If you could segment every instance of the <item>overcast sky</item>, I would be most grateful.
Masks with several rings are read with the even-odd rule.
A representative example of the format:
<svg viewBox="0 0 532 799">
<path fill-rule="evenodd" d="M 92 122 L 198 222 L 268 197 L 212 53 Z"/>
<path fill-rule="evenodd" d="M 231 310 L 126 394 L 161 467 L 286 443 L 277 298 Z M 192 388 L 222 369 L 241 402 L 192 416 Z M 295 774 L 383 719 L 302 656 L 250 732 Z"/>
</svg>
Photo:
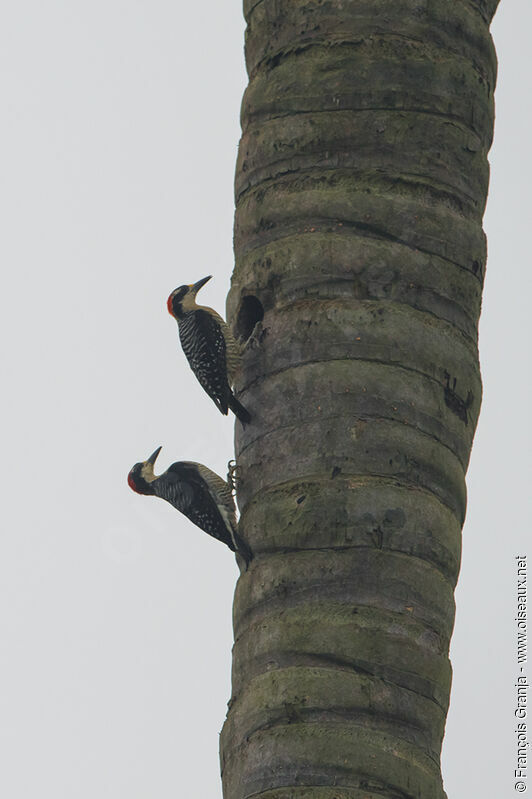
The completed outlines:
<svg viewBox="0 0 532 799">
<path fill-rule="evenodd" d="M 125 484 L 129 467 L 162 443 L 161 468 L 178 459 L 200 460 L 223 475 L 232 452 L 232 421 L 221 417 L 188 371 L 178 347 L 176 326 L 164 309 L 166 296 L 178 285 L 212 273 L 215 277 L 204 290 L 205 301 L 222 311 L 232 268 L 233 174 L 239 134 L 239 104 L 245 84 L 241 3 L 128 0 L 20 0 L 3 9 L 0 31 L 1 198 L 3 286 L 2 496 L 0 642 L 0 794 L 9 799 L 160 799 L 220 797 L 218 738 L 230 693 L 231 607 L 237 568 L 228 550 L 205 536 L 163 502 L 134 495 Z M 486 223 L 490 251 L 481 328 L 484 403 L 468 476 L 469 504 L 452 655 L 455 681 L 442 760 L 448 799 L 512 796 L 515 747 L 515 555 L 527 551 L 530 521 L 530 200 L 531 79 L 529 38 L 532 10 L 529 0 L 503 0 L 493 28 L 500 61 L 495 144 L 491 152 L 492 176 Z"/>
</svg>

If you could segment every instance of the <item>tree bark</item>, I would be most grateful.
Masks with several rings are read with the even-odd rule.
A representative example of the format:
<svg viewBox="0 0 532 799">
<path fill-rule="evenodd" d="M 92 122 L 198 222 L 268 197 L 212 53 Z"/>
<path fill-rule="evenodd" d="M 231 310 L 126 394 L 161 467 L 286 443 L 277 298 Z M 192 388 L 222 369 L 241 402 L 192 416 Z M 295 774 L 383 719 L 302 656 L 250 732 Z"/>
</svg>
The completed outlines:
<svg viewBox="0 0 532 799">
<path fill-rule="evenodd" d="M 465 476 L 481 400 L 477 329 L 486 256 L 482 220 L 488 184 L 487 154 L 492 138 L 496 60 L 488 27 L 498 0 L 245 0 L 247 65 L 250 81 L 243 100 L 241 138 L 236 175 L 235 267 L 227 314 L 246 347 L 238 392 L 254 421 L 236 430 L 240 530 L 256 557 L 238 581 L 234 606 L 233 696 L 220 741 L 225 799 L 442 799 L 440 755 L 452 677 L 448 655 L 466 501 Z"/>
</svg>

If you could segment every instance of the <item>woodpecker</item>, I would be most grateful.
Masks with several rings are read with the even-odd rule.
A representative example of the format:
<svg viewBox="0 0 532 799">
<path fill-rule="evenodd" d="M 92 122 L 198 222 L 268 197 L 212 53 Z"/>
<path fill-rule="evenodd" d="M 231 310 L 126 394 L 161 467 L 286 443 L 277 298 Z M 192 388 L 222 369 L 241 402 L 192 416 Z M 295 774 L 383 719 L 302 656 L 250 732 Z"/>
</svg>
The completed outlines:
<svg viewBox="0 0 532 799">
<path fill-rule="evenodd" d="M 180 461 L 173 463 L 165 472 L 158 476 L 154 475 L 154 464 L 162 448 L 158 447 L 147 460 L 134 465 L 128 476 L 128 483 L 131 489 L 139 494 L 154 495 L 166 500 L 201 529 L 227 545 L 229 549 L 241 555 L 247 566 L 252 556 L 250 550 L 237 534 L 236 511 L 231 488 L 222 478 L 205 466 L 196 462 Z"/>
<path fill-rule="evenodd" d="M 167 301 L 168 311 L 177 321 L 182 348 L 192 370 L 203 388 L 215 403 L 222 414 L 227 415 L 229 407 L 243 424 L 251 420 L 250 414 L 235 397 L 231 388 L 236 373 L 240 365 L 241 357 L 240 349 L 229 327 L 219 314 L 209 307 L 196 305 L 196 295 L 199 290 L 213 276 L 207 276 L 194 284 L 180 286 L 171 293 Z"/>
</svg>

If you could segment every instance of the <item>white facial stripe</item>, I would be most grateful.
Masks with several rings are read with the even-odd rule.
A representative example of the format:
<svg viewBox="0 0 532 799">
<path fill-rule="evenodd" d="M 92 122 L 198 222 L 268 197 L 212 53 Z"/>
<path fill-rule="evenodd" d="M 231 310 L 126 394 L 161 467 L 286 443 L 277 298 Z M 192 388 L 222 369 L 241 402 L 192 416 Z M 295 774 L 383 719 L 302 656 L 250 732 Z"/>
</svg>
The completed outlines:
<svg viewBox="0 0 532 799">
<path fill-rule="evenodd" d="M 142 466 L 141 471 L 141 476 L 145 481 L 149 483 L 157 479 L 154 473 L 153 464 L 145 462 Z"/>
<path fill-rule="evenodd" d="M 188 292 L 180 301 L 181 306 L 184 311 L 196 309 L 196 305 L 195 294 L 192 292 Z"/>
</svg>

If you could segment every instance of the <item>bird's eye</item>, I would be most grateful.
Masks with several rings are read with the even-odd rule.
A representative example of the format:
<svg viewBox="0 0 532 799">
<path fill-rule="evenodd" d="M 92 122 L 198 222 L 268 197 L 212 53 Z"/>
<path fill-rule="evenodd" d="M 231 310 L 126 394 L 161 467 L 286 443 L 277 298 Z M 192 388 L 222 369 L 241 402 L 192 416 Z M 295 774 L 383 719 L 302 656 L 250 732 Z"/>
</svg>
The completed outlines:
<svg viewBox="0 0 532 799">
<path fill-rule="evenodd" d="M 188 286 L 180 286 L 174 290 L 168 299 L 168 305 L 175 301 L 179 301 L 187 294 L 189 290 Z"/>
</svg>

